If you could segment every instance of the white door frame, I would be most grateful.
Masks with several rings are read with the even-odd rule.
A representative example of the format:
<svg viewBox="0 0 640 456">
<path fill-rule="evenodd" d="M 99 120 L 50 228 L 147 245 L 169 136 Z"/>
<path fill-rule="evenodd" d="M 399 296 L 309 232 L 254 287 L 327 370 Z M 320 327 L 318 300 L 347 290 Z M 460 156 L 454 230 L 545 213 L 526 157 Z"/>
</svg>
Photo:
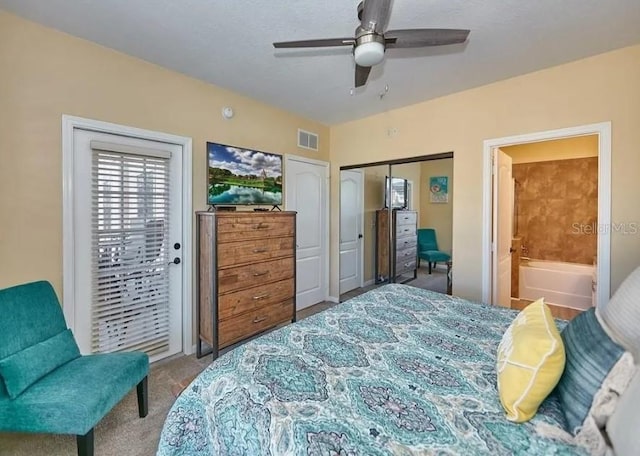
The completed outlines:
<svg viewBox="0 0 640 456">
<path fill-rule="evenodd" d="M 491 274 L 492 268 L 492 208 L 493 202 L 491 157 L 493 149 L 518 144 L 597 134 L 599 139 L 598 164 L 598 227 L 605 227 L 598 230 L 597 245 L 597 301 L 599 305 L 607 303 L 610 297 L 610 261 L 611 191 L 611 122 L 603 122 L 567 128 L 485 140 L 483 144 L 483 218 L 482 241 L 482 300 L 486 303 L 491 302 L 492 280 Z"/>
<path fill-rule="evenodd" d="M 325 187 L 325 200 L 326 202 L 324 210 L 325 223 L 324 232 L 324 258 L 325 258 L 323 267 L 325 274 L 323 286 L 325 290 L 325 295 L 324 300 L 328 300 L 329 296 L 329 266 L 330 262 L 329 257 L 329 235 L 330 227 L 329 223 L 330 209 L 330 166 L 328 162 L 289 154 L 285 154 L 285 165 L 284 170 L 286 183 L 286 170 L 290 161 L 297 161 L 301 162 L 325 167 L 327 179 Z M 287 186 L 285 183 L 284 192 L 288 192 Z M 288 209 L 285 205 L 285 210 L 289 210 Z M 286 202 L 286 196 L 283 200 Z"/>
<path fill-rule="evenodd" d="M 75 244 L 74 221 L 74 184 L 73 180 L 74 160 L 74 130 L 78 129 L 111 134 L 178 145 L 182 147 L 182 177 L 183 181 L 181 218 L 183 235 L 182 260 L 183 267 L 182 282 L 182 350 L 184 354 L 191 354 L 193 347 L 193 330 L 192 316 L 193 312 L 192 259 L 192 138 L 180 136 L 73 116 L 62 115 L 62 128 L 63 180 L 62 185 L 63 203 L 63 310 L 68 326 L 73 328 L 75 324 L 75 297 L 74 258 Z"/>
</svg>

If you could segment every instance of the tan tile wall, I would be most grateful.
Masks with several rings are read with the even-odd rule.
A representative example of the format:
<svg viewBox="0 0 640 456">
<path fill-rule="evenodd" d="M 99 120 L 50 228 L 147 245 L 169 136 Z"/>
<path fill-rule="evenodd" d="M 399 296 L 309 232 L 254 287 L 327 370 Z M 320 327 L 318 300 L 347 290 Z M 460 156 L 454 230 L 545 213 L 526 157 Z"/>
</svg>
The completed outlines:
<svg viewBox="0 0 640 456">
<path fill-rule="evenodd" d="M 513 175 L 516 180 L 517 216 L 517 235 L 522 236 L 522 243 L 528 250 L 528 258 L 588 264 L 592 264 L 597 251 L 597 237 L 595 232 L 597 220 L 598 194 L 598 157 L 519 164 L 513 165 Z"/>
</svg>

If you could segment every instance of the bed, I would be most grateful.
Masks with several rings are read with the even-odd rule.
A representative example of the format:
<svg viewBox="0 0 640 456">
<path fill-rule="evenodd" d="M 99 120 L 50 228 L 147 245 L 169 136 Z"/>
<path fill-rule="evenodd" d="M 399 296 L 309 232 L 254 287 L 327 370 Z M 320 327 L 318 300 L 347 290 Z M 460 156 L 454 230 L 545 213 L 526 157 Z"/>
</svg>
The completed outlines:
<svg viewBox="0 0 640 456">
<path fill-rule="evenodd" d="M 215 360 L 177 399 L 166 419 L 159 443 L 158 455 L 345 455 L 484 454 L 501 455 L 524 454 L 564 455 L 585 454 L 582 449 L 563 438 L 564 418 L 557 399 L 551 394 L 530 422 L 518 424 L 507 421 L 496 391 L 495 354 L 503 333 L 516 315 L 515 311 L 487 306 L 405 285 L 390 284 L 364 294 L 323 312 L 250 341 Z"/>
</svg>

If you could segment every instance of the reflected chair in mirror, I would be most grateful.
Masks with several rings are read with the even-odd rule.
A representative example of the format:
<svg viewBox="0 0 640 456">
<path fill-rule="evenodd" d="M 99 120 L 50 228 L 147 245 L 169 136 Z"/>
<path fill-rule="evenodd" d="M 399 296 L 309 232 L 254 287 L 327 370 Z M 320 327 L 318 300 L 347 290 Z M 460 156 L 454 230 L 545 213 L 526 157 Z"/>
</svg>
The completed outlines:
<svg viewBox="0 0 640 456">
<path fill-rule="evenodd" d="M 94 443 L 94 428 L 101 419 L 136 386 L 139 416 L 146 417 L 148 410 L 147 377 L 149 365 L 148 355 L 137 352 L 81 355 L 73 335 L 66 325 L 62 310 L 52 286 L 48 282 L 40 281 L 0 290 L 0 402 L 0 432 L 12 432 L 70 434 L 76 436 L 79 456 L 93 455 Z"/>
<path fill-rule="evenodd" d="M 448 253 L 440 251 L 438 247 L 435 230 L 430 228 L 422 228 L 417 230 L 418 238 L 418 266 L 420 266 L 420 260 L 424 260 L 428 262 L 428 271 L 431 275 L 433 266 L 434 268 L 437 262 L 446 262 L 450 261 L 451 257 Z"/>
</svg>

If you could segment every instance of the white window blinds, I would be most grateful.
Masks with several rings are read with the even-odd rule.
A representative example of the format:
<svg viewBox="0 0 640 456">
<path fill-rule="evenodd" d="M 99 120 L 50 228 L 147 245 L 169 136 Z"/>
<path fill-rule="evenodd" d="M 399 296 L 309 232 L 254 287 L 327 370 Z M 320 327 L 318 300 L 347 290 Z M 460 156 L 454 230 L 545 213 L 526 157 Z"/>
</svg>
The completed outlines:
<svg viewBox="0 0 640 456">
<path fill-rule="evenodd" d="M 169 244 L 168 240 L 170 201 L 169 154 L 161 150 L 154 154 L 148 150 L 124 149 L 120 146 L 92 141 L 92 291 L 92 352 L 97 353 L 139 350 L 152 355 L 169 349 Z"/>
</svg>

